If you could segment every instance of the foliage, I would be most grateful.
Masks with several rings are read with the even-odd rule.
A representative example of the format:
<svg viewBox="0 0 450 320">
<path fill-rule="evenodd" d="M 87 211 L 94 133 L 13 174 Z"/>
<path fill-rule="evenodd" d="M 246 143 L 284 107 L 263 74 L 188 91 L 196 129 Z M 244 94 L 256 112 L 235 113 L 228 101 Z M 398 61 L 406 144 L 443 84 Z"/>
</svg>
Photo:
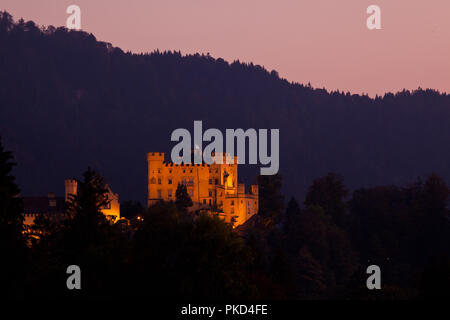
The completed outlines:
<svg viewBox="0 0 450 320">
<path fill-rule="evenodd" d="M 24 229 L 22 224 L 23 220 L 22 212 L 23 208 L 22 200 L 19 196 L 20 189 L 15 182 L 15 178 L 11 173 L 12 169 L 15 164 L 12 160 L 14 156 L 9 152 L 4 150 L 1 139 L 0 140 L 0 254 L 2 258 L 0 265 L 0 272 L 4 277 L 1 288 L 1 293 L 9 295 L 11 297 L 23 297 L 24 294 L 23 287 L 20 286 L 28 276 L 26 269 L 29 257 L 29 253 L 25 244 L 25 239 L 22 233 Z"/>
</svg>

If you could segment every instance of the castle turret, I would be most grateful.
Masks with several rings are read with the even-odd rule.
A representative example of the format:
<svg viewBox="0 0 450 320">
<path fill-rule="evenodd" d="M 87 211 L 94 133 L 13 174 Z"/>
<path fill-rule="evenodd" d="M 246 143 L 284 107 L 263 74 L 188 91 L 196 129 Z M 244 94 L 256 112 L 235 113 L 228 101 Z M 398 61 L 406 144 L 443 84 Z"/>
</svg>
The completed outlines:
<svg viewBox="0 0 450 320">
<path fill-rule="evenodd" d="M 157 188 L 159 187 L 158 181 L 164 165 L 164 152 L 147 152 L 148 172 L 148 206 L 152 205 L 152 204 L 161 199 L 161 190 Z"/>
<path fill-rule="evenodd" d="M 69 196 L 70 194 L 75 195 L 77 194 L 77 188 L 78 182 L 74 179 L 65 179 L 64 184 L 65 182 L 65 199 L 66 203 L 69 199 Z"/>
<path fill-rule="evenodd" d="M 251 185 L 250 188 L 250 194 L 258 196 L 258 185 Z"/>
</svg>

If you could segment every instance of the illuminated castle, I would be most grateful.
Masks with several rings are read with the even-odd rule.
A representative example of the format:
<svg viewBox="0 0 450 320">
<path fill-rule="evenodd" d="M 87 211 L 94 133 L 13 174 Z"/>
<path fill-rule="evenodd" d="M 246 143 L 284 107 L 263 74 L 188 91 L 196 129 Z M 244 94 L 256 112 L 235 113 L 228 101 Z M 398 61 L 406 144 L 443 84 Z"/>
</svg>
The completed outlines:
<svg viewBox="0 0 450 320">
<path fill-rule="evenodd" d="M 148 168 L 148 207 L 161 200 L 168 201 L 175 201 L 175 195 L 178 184 L 185 184 L 194 205 L 188 210 L 204 210 L 208 211 L 215 205 L 222 209 L 218 215 L 227 222 L 234 222 L 234 226 L 242 224 L 252 216 L 258 212 L 258 185 L 251 185 L 249 193 L 245 193 L 245 185 L 238 183 L 237 157 L 234 157 L 234 162 L 228 165 L 225 160 L 226 155 L 216 156 L 214 158 L 222 157 L 222 164 L 217 163 L 217 161 L 210 165 L 204 163 L 200 164 L 176 164 L 164 161 L 164 153 L 158 152 L 151 152 L 147 154 Z"/>
<path fill-rule="evenodd" d="M 101 211 L 109 221 L 115 222 L 120 219 L 120 210 L 119 195 L 113 192 L 107 183 L 105 186 L 106 191 L 105 196 L 108 203 L 106 206 L 101 209 Z M 65 202 L 69 201 L 69 195 L 76 195 L 78 190 L 78 184 L 77 180 L 73 179 L 67 179 L 64 181 L 65 185 Z"/>
<path fill-rule="evenodd" d="M 23 214 L 24 218 L 24 224 L 28 226 L 33 224 L 35 219 L 39 215 L 43 215 L 55 222 L 60 222 L 66 218 L 67 218 L 66 211 L 66 203 L 69 199 L 70 194 L 76 195 L 78 190 L 78 182 L 74 179 L 67 179 L 64 181 L 65 189 L 65 197 L 58 197 L 52 192 L 48 193 L 48 196 L 40 197 L 23 197 L 24 210 Z M 109 221 L 116 222 L 120 219 L 120 210 L 119 195 L 113 192 L 110 187 L 106 183 L 105 188 L 107 191 L 105 195 L 108 201 L 107 205 L 101 209 L 102 212 Z"/>
</svg>

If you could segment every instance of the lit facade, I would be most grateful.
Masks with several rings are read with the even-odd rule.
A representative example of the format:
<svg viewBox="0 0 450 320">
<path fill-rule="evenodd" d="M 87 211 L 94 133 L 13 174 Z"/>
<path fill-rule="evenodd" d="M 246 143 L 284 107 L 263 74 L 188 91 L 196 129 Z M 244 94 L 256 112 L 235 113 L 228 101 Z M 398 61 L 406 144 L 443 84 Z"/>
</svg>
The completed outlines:
<svg viewBox="0 0 450 320">
<path fill-rule="evenodd" d="M 65 187 L 65 197 L 56 197 L 54 193 L 50 192 L 47 197 L 23 197 L 24 207 L 23 218 L 24 216 L 24 225 L 29 226 L 33 224 L 35 219 L 38 215 L 43 215 L 55 222 L 59 222 L 63 220 L 67 217 L 66 212 L 66 203 L 69 199 L 69 195 L 72 194 L 76 195 L 77 193 L 78 182 L 74 179 L 67 179 L 64 181 Z M 106 196 L 109 202 L 109 204 L 101 210 L 102 212 L 110 221 L 115 222 L 120 219 L 120 210 L 119 195 L 113 192 L 109 186 L 110 185 L 104 185 L 107 190 Z"/>
<path fill-rule="evenodd" d="M 164 161 L 164 153 L 160 152 L 151 152 L 147 154 L 148 168 L 148 207 L 159 201 L 175 201 L 176 197 L 175 195 L 178 184 L 184 184 L 186 187 L 194 205 L 190 208 L 191 211 L 202 210 L 209 211 L 213 205 L 217 205 L 223 210 L 218 215 L 227 222 L 234 222 L 234 226 L 242 224 L 252 216 L 258 212 L 258 185 L 251 185 L 248 193 L 245 192 L 245 184 L 238 184 L 238 176 L 237 157 L 234 158 L 234 163 L 228 165 L 225 160 L 225 155 L 221 156 L 223 160 L 221 164 L 215 162 L 211 165 L 205 164 L 176 164 Z"/>
<path fill-rule="evenodd" d="M 120 217 L 120 210 L 119 195 L 113 192 L 108 184 L 106 183 L 105 188 L 107 191 L 105 195 L 108 201 L 109 201 L 108 205 L 101 210 L 105 217 L 113 222 L 119 221 Z M 65 179 L 65 200 L 67 203 L 70 194 L 77 195 L 77 181 L 74 179 Z"/>
</svg>

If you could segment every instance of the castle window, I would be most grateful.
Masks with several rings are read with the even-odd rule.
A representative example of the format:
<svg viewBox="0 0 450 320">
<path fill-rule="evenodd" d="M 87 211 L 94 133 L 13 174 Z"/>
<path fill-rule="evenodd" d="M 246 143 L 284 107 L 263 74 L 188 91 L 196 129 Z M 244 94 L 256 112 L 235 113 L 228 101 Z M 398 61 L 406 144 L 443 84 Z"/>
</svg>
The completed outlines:
<svg viewBox="0 0 450 320">
<path fill-rule="evenodd" d="M 158 169 L 158 173 L 161 173 L 161 171 L 162 170 Z"/>
<path fill-rule="evenodd" d="M 168 180 L 168 184 L 172 184 L 172 179 L 170 177 Z"/>
<path fill-rule="evenodd" d="M 184 177 L 182 180 L 182 184 L 186 184 L 186 179 Z"/>
<path fill-rule="evenodd" d="M 216 177 L 215 182 L 216 185 L 220 183 L 219 182 L 217 178 Z"/>
<path fill-rule="evenodd" d="M 234 213 L 234 208 L 235 207 L 231 208 L 231 213 Z"/>
<path fill-rule="evenodd" d="M 209 194 L 210 198 L 212 195 L 212 191 L 210 189 Z"/>
<path fill-rule="evenodd" d="M 151 184 L 155 184 L 156 182 L 156 180 L 153 176 L 150 181 Z"/>
<path fill-rule="evenodd" d="M 216 173 L 218 173 L 218 169 L 216 169 Z"/>
<path fill-rule="evenodd" d="M 161 184 L 161 178 L 158 178 L 158 184 Z"/>
<path fill-rule="evenodd" d="M 203 204 L 206 204 L 206 199 L 203 199 Z"/>
<path fill-rule="evenodd" d="M 211 199 L 209 199 L 209 205 L 211 205 Z"/>
<path fill-rule="evenodd" d="M 170 168 L 169 173 L 172 173 L 172 169 L 171 170 Z"/>
<path fill-rule="evenodd" d="M 193 189 L 189 189 L 189 194 L 192 198 L 193 194 Z"/>
<path fill-rule="evenodd" d="M 232 200 L 231 203 L 232 206 L 234 206 L 234 200 Z"/>
<path fill-rule="evenodd" d="M 193 172 L 191 168 L 190 173 L 192 173 Z"/>
<path fill-rule="evenodd" d="M 193 178 L 189 178 L 189 183 L 193 183 Z"/>
<path fill-rule="evenodd" d="M 168 192 L 168 196 L 171 197 L 172 197 L 172 189 L 169 189 Z"/>
<path fill-rule="evenodd" d="M 162 198 L 162 191 L 161 190 L 157 190 L 157 196 L 158 198 Z"/>
<path fill-rule="evenodd" d="M 212 183 L 212 179 L 209 179 L 209 183 L 211 186 Z"/>
<path fill-rule="evenodd" d="M 183 173 L 187 172 L 185 171 L 187 170 L 183 170 Z"/>
</svg>

